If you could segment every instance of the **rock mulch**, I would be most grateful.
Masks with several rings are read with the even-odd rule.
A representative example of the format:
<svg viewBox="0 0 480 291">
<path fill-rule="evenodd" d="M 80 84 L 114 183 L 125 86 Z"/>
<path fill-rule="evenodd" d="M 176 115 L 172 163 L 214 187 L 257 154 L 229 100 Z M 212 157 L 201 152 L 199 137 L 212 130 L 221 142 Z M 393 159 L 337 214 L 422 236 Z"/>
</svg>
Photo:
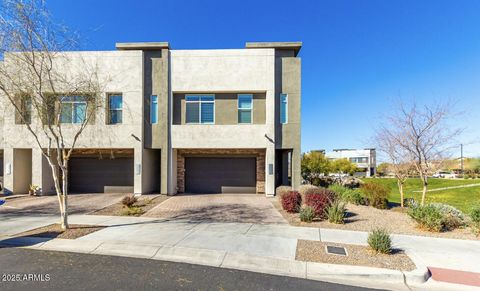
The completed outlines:
<svg viewBox="0 0 480 291">
<path fill-rule="evenodd" d="M 141 208 L 142 214 L 144 214 L 153 208 L 166 200 L 170 198 L 170 196 L 164 195 L 143 195 L 138 197 L 138 201 L 133 205 L 140 208 Z M 95 211 L 89 214 L 97 215 L 116 216 L 125 216 L 127 212 L 127 207 L 120 202 L 113 204 L 108 206 L 102 209 Z"/>
<path fill-rule="evenodd" d="M 373 207 L 349 204 L 347 206 L 347 217 L 344 224 L 334 224 L 324 220 L 315 220 L 311 223 L 301 222 L 298 213 L 288 213 L 283 210 L 279 201 L 276 198 L 272 203 L 275 207 L 289 223 L 289 225 L 322 228 L 328 228 L 359 231 L 370 231 L 376 228 L 383 228 L 392 233 L 447 238 L 461 239 L 480 240 L 480 236 L 476 236 L 470 228 L 461 228 L 450 231 L 440 232 L 430 232 L 417 228 L 417 224 L 407 215 L 405 210 L 398 207 L 384 210 Z"/>
<path fill-rule="evenodd" d="M 105 228 L 102 226 L 82 225 L 76 224 L 70 225 L 68 229 L 64 231 L 58 223 L 49 225 L 31 230 L 15 235 L 17 237 L 31 237 L 52 238 L 71 239 L 75 239 Z"/>
<path fill-rule="evenodd" d="M 299 240 L 297 245 L 296 256 L 296 260 L 315 262 L 333 264 L 351 265 L 384 268 L 406 271 L 410 271 L 416 269 L 415 265 L 412 261 L 403 251 L 395 250 L 390 254 L 376 254 L 367 247 L 363 246 L 351 245 L 332 243 L 326 243 L 318 241 Z M 345 247 L 347 255 L 345 256 L 333 254 L 328 254 L 325 249 L 328 244 L 330 246 Z"/>
</svg>

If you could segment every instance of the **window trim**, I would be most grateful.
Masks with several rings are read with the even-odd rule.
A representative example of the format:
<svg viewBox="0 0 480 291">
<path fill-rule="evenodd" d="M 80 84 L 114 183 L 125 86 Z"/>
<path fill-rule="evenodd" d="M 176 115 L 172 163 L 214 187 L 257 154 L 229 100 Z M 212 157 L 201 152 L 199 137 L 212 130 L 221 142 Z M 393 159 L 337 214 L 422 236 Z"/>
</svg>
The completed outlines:
<svg viewBox="0 0 480 291">
<path fill-rule="evenodd" d="M 253 111 L 254 101 L 253 103 L 254 98 L 253 94 L 247 93 L 241 93 L 237 94 L 237 124 L 253 124 Z M 243 122 L 239 122 L 238 113 L 241 111 L 248 111 L 246 110 L 250 110 L 250 121 L 249 123 Z M 250 96 L 251 99 L 250 108 L 246 109 L 247 108 L 240 108 L 240 96 Z"/>
<path fill-rule="evenodd" d="M 288 93 L 281 93 L 280 96 L 280 123 L 283 124 L 288 124 L 288 119 L 289 121 L 288 114 L 289 116 L 288 103 Z M 282 106 L 283 102 L 282 100 L 282 96 L 285 96 L 285 122 L 282 122 Z"/>
<path fill-rule="evenodd" d="M 107 125 L 119 125 L 123 124 L 123 106 L 124 102 L 123 94 L 121 93 L 107 93 L 106 100 L 107 98 Z M 112 109 L 110 105 L 110 97 L 113 96 L 120 96 L 121 98 L 121 109 Z M 111 112 L 112 110 L 117 111 L 121 111 L 122 113 L 122 121 L 118 123 L 112 123 L 111 116 Z"/>
<path fill-rule="evenodd" d="M 88 105 L 88 99 L 86 96 L 82 95 L 61 95 L 60 97 L 59 95 L 60 117 L 58 121 L 60 124 L 71 125 L 80 125 L 87 121 Z M 85 110 L 82 122 L 76 123 L 78 122 L 74 122 L 75 103 L 76 104 L 85 104 Z M 71 122 L 62 122 L 62 106 L 65 104 L 71 104 Z M 77 97 L 81 97 L 86 99 L 85 100 L 79 101 L 74 99 Z M 73 100 L 65 100 L 64 102 L 63 98 L 73 98 Z"/>
<path fill-rule="evenodd" d="M 185 94 L 185 124 L 199 125 L 206 124 L 215 124 L 216 118 L 215 119 L 216 111 L 216 101 L 215 94 Z M 198 109 L 199 107 L 199 121 L 197 122 L 187 122 L 186 113 L 187 115 L 186 108 L 187 103 L 197 103 L 199 104 Z M 201 104 L 203 103 L 213 103 L 213 122 L 202 122 L 201 111 Z M 213 97 L 213 101 L 203 101 L 202 102 L 201 97 Z M 190 97 L 199 97 L 199 101 L 188 101 L 187 98 Z"/>
<path fill-rule="evenodd" d="M 151 95 L 150 98 L 150 124 L 158 124 L 158 95 Z M 154 123 L 152 116 L 153 118 L 154 111 L 152 109 L 155 102 L 156 106 L 157 112 L 155 112 L 155 115 L 156 119 Z M 154 102 L 153 99 L 155 96 L 156 101 Z"/>
</svg>

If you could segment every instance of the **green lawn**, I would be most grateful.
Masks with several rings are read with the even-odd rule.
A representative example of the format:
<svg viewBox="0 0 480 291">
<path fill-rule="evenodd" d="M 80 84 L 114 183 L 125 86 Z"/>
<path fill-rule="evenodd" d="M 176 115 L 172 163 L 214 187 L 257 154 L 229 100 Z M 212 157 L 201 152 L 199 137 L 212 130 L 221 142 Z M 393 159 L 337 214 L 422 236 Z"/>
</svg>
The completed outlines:
<svg viewBox="0 0 480 291">
<path fill-rule="evenodd" d="M 441 190 L 442 191 L 427 192 L 427 202 L 435 202 L 448 204 L 468 213 L 471 207 L 475 203 L 480 203 L 480 186 L 475 186 L 475 187 Z M 480 183 L 480 179 L 455 180 L 445 179 L 437 179 L 431 178 L 429 181 L 429 190 L 438 188 Z M 389 186 L 392 190 L 388 198 L 392 202 L 400 203 L 400 196 L 395 178 L 368 178 L 363 181 L 373 181 Z M 420 179 L 416 178 L 411 178 L 406 181 L 405 190 L 405 198 L 413 198 L 417 201 L 421 201 L 421 193 L 412 191 L 422 190 L 422 185 Z"/>
</svg>

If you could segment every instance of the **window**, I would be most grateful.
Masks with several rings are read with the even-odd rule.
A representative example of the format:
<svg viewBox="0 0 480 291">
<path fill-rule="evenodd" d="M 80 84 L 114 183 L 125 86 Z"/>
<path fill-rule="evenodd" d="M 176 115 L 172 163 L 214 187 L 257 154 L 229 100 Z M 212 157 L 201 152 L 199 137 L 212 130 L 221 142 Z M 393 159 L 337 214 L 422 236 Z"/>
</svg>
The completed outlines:
<svg viewBox="0 0 480 291">
<path fill-rule="evenodd" d="M 158 97 L 157 95 L 153 95 L 151 96 L 150 113 L 150 120 L 151 124 L 156 124 L 158 121 Z"/>
<path fill-rule="evenodd" d="M 283 124 L 288 123 L 288 94 L 280 94 L 280 122 Z"/>
<path fill-rule="evenodd" d="M 21 112 L 18 119 L 15 120 L 18 120 L 17 124 L 31 124 L 32 110 L 32 100 L 30 97 L 24 96 L 21 100 L 20 110 Z"/>
<path fill-rule="evenodd" d="M 108 95 L 108 124 L 120 124 L 122 123 L 123 103 L 123 99 L 121 94 L 112 94 Z"/>
<path fill-rule="evenodd" d="M 350 162 L 355 163 L 368 163 L 368 157 L 352 157 L 351 159 L 350 157 Z"/>
<path fill-rule="evenodd" d="M 79 124 L 84 123 L 86 118 L 87 102 L 87 98 L 84 96 L 60 96 L 60 108 L 61 112 L 60 119 L 60 123 L 64 123 Z"/>
<path fill-rule="evenodd" d="M 199 124 L 214 124 L 215 106 L 215 95 L 186 95 L 186 123 Z"/>
<path fill-rule="evenodd" d="M 238 97 L 238 123 L 252 123 L 252 119 L 253 97 L 251 94 L 239 94 Z"/>
</svg>

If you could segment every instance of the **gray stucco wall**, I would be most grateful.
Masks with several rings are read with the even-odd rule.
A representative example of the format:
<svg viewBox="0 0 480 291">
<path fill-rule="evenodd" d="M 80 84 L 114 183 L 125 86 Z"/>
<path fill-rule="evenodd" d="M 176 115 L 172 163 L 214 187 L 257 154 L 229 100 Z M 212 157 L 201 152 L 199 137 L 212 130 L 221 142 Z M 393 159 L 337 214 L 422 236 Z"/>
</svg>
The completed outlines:
<svg viewBox="0 0 480 291">
<path fill-rule="evenodd" d="M 215 93 L 215 124 L 221 125 L 238 124 L 238 93 Z M 266 93 L 253 93 L 253 113 L 252 124 L 265 124 L 266 106 Z M 185 99 L 185 93 L 174 93 L 173 96 L 174 101 L 173 110 L 173 124 L 186 124 L 185 117 L 186 112 Z"/>
</svg>

